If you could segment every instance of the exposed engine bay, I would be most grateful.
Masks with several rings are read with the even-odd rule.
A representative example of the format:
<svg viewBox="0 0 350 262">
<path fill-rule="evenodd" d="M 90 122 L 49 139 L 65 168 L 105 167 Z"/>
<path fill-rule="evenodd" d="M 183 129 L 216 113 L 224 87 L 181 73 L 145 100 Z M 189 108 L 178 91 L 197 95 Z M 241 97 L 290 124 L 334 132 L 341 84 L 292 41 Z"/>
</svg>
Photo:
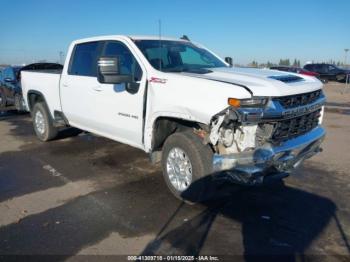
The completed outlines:
<svg viewBox="0 0 350 262">
<path fill-rule="evenodd" d="M 207 140 L 213 146 L 216 153 L 223 155 L 250 151 L 267 144 L 274 146 L 306 133 L 318 126 L 322 118 L 323 107 L 323 96 L 321 92 L 317 96 L 313 96 L 311 101 L 304 101 L 302 95 L 298 97 L 283 98 L 283 104 L 281 98 L 275 99 L 271 99 L 268 106 L 274 110 L 263 108 L 247 109 L 230 107 L 214 116 L 211 122 L 209 137 Z M 293 102 L 295 99 L 300 103 Z M 320 102 L 316 101 L 320 98 Z M 309 97 L 311 95 L 305 94 Z"/>
<path fill-rule="evenodd" d="M 215 146 L 217 153 L 222 154 L 227 154 L 245 152 L 251 150 L 253 150 L 257 147 L 262 145 L 271 138 L 272 133 L 275 127 L 271 124 L 248 123 L 242 124 L 237 120 L 239 119 L 233 120 L 232 116 L 226 116 L 233 113 L 229 110 L 224 115 L 220 115 L 217 119 L 212 122 L 210 135 L 209 136 L 210 143 Z"/>
</svg>

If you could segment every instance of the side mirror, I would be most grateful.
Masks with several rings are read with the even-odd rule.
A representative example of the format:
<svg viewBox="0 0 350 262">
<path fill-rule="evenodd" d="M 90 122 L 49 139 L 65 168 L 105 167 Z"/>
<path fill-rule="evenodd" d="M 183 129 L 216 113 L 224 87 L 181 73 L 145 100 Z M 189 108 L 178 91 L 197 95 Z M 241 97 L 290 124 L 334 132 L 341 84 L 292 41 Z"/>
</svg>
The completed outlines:
<svg viewBox="0 0 350 262">
<path fill-rule="evenodd" d="M 228 63 L 232 68 L 233 64 L 233 60 L 232 57 L 225 57 L 225 62 Z"/>
<path fill-rule="evenodd" d="M 4 81 L 10 83 L 16 82 L 15 81 L 15 80 L 11 78 L 5 78 Z"/>
<path fill-rule="evenodd" d="M 132 76 L 130 75 L 121 74 L 120 71 L 120 65 L 118 57 L 100 57 L 97 64 L 98 68 L 98 81 L 101 83 L 109 84 L 132 83 Z"/>
</svg>

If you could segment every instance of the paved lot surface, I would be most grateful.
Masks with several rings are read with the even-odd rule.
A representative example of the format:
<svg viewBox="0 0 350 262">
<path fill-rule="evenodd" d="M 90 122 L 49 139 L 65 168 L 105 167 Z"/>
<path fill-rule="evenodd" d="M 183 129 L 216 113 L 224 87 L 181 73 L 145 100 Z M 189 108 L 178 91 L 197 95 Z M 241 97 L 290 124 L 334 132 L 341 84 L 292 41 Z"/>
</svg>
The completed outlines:
<svg viewBox="0 0 350 262">
<path fill-rule="evenodd" d="M 68 255 L 55 260 L 63 260 L 77 254 L 111 255 L 164 254 L 196 255 L 200 254 L 231 255 L 289 254 L 291 260 L 299 260 L 305 255 L 316 255 L 322 258 L 343 261 L 350 259 L 350 106 L 350 92 L 342 93 L 344 85 L 333 83 L 326 86 L 328 101 L 324 122 L 328 132 L 323 153 L 309 160 L 290 177 L 282 183 L 256 188 L 252 188 L 216 183 L 209 190 L 209 200 L 200 205 L 186 205 L 175 199 L 169 192 L 162 178 L 160 168 L 149 163 L 147 155 L 139 150 L 96 136 L 71 130 L 62 133 L 60 139 L 47 143 L 41 143 L 35 138 L 29 116 L 17 114 L 11 111 L 0 113 L 0 255 L 13 254 L 45 254 Z"/>
</svg>

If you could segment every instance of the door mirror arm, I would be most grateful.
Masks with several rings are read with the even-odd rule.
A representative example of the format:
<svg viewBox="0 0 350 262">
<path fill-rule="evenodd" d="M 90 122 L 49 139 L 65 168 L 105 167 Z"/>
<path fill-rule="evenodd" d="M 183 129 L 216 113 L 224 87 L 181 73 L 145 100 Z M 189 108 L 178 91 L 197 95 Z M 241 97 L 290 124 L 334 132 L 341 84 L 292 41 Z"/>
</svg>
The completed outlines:
<svg viewBox="0 0 350 262">
<path fill-rule="evenodd" d="M 225 57 L 225 62 L 228 63 L 231 68 L 233 65 L 233 61 L 232 57 Z"/>
</svg>

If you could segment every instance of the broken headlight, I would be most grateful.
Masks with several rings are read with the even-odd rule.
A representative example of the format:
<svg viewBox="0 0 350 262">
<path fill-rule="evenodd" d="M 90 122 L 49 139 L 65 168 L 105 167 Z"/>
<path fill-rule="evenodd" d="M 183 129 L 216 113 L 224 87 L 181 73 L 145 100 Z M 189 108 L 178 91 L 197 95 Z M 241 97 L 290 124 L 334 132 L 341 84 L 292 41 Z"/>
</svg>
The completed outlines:
<svg viewBox="0 0 350 262">
<path fill-rule="evenodd" d="M 242 107 L 243 108 L 263 107 L 267 104 L 268 100 L 268 98 L 257 98 L 243 99 L 229 98 L 228 100 L 228 104 L 231 106 L 238 108 Z"/>
</svg>

